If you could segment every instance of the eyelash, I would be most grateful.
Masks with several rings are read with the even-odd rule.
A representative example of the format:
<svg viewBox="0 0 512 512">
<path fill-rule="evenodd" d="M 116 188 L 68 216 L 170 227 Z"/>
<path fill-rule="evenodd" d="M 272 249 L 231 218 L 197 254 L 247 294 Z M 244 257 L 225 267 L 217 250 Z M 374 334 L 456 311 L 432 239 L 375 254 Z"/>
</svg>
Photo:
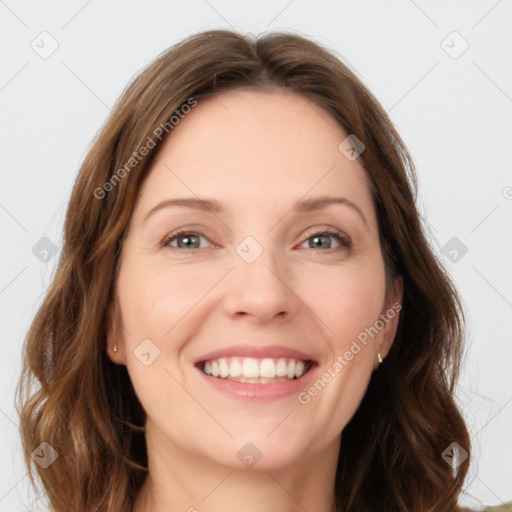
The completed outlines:
<svg viewBox="0 0 512 512">
<path fill-rule="evenodd" d="M 332 248 L 325 250 L 319 252 L 321 252 L 329 254 L 343 250 L 349 249 L 352 245 L 350 239 L 343 232 L 335 230 L 335 231 L 328 230 L 316 232 L 306 238 L 305 240 L 321 235 L 325 236 L 326 235 L 337 239 L 340 243 L 340 247 Z M 161 245 L 163 247 L 168 247 L 179 250 L 184 248 L 173 247 L 168 244 L 184 235 L 188 235 L 201 236 L 208 239 L 205 235 L 199 232 L 186 230 L 182 230 L 175 233 L 171 233 L 162 240 Z M 202 248 L 194 248 L 190 249 L 184 249 L 190 252 L 194 252 L 199 250 Z"/>
</svg>

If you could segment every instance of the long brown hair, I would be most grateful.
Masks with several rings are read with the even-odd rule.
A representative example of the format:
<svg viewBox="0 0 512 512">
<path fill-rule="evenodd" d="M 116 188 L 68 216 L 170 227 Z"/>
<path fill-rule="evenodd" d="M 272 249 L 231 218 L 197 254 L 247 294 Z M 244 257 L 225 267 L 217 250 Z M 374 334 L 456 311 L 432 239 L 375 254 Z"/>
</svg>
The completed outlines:
<svg viewBox="0 0 512 512">
<path fill-rule="evenodd" d="M 123 94 L 95 140 L 82 165 L 69 202 L 58 269 L 25 340 L 22 373 L 16 396 L 26 464 L 35 487 L 31 453 L 45 441 L 59 454 L 47 469 L 34 464 L 54 512 L 129 512 L 147 474 L 147 455 L 144 434 L 145 413 L 135 394 L 125 366 L 112 363 L 106 354 L 106 333 L 122 241 L 142 183 L 164 139 L 172 135 L 171 115 L 204 98 L 236 88 L 279 89 L 297 93 L 328 112 L 347 134 L 354 134 L 366 146 L 359 158 L 370 179 L 388 279 L 401 274 L 404 284 L 402 310 L 394 343 L 384 363 L 374 372 L 360 407 L 344 429 L 336 477 L 335 494 L 338 507 L 343 512 L 405 511 L 457 511 L 457 501 L 469 466 L 468 458 L 454 472 L 443 453 L 453 442 L 470 454 L 469 434 L 453 395 L 463 355 L 464 319 L 462 303 L 446 271 L 429 246 L 416 205 L 416 180 L 413 162 L 387 114 L 352 71 L 335 54 L 304 37 L 283 32 L 248 38 L 232 31 L 215 30 L 193 35 L 163 53 L 133 81 Z"/>
</svg>

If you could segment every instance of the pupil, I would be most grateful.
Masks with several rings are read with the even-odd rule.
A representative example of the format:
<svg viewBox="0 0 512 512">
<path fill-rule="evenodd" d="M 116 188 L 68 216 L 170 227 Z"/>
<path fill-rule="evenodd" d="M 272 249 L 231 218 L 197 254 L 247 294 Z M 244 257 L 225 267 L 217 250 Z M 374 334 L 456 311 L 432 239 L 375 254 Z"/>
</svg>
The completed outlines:
<svg viewBox="0 0 512 512">
<path fill-rule="evenodd" d="M 190 236 L 183 236 L 178 240 L 182 240 L 186 242 L 182 243 L 177 244 L 181 247 L 189 247 L 195 244 L 194 243 L 193 239 L 196 238 L 197 240 L 197 236 L 196 235 L 192 235 Z M 187 243 L 188 240 L 190 242 L 192 239 L 192 243 Z"/>
<path fill-rule="evenodd" d="M 317 236 L 313 237 L 314 242 L 318 241 L 319 239 L 321 240 L 322 238 L 326 239 L 328 238 L 324 235 L 320 236 Z M 327 244 L 323 244 L 324 247 L 328 249 L 329 247 L 330 249 L 330 242 L 327 242 Z M 320 245 L 322 246 L 321 242 Z"/>
</svg>

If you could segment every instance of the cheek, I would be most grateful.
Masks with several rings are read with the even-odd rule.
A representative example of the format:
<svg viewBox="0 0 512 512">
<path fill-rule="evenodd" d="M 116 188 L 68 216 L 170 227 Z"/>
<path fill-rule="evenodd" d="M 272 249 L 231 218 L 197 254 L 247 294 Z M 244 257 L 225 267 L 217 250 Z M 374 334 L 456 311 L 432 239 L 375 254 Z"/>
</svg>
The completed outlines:
<svg viewBox="0 0 512 512">
<path fill-rule="evenodd" d="M 170 333 L 178 322 L 191 310 L 208 288 L 209 279 L 200 277 L 191 272 L 180 270 L 180 266 L 158 269 L 145 266 L 132 266 L 126 265 L 120 273 L 117 288 L 123 319 L 127 330 L 132 333 L 132 342 L 141 337 L 148 337 L 157 340 L 168 339 Z"/>
<path fill-rule="evenodd" d="M 157 416 L 168 409 L 171 395 L 174 406 L 180 407 L 190 399 L 181 389 L 173 378 L 182 381 L 182 376 L 178 372 L 174 360 L 180 354 L 182 347 L 187 345 L 188 335 L 183 329 L 187 324 L 187 314 L 204 292 L 198 282 L 178 271 L 178 267 L 164 269 L 126 259 L 119 273 L 116 292 L 117 291 L 123 325 L 123 335 L 126 357 L 126 366 L 137 397 L 150 416 Z M 196 286 L 187 286 L 193 282 Z"/>
<path fill-rule="evenodd" d="M 374 324 L 378 318 L 382 308 L 385 291 L 385 277 L 383 267 L 376 264 L 371 267 L 345 268 L 330 269 L 321 276 L 314 280 L 308 279 L 302 281 L 302 292 L 308 305 L 330 330 L 340 348 L 348 341 L 355 337 L 366 328 Z"/>
<path fill-rule="evenodd" d="M 162 384 L 168 385 L 174 382 L 168 374 L 173 374 L 181 383 L 186 377 L 186 367 L 182 360 L 186 354 L 189 341 L 193 340 L 212 307 L 211 300 L 207 294 L 219 279 L 219 273 L 206 268 L 200 272 L 182 265 L 156 265 L 149 262 L 125 261 L 118 278 L 117 291 L 123 324 L 123 335 L 126 354 L 126 365 L 135 389 L 141 402 L 146 404 L 155 400 L 157 396 L 163 392 Z M 181 400 L 173 394 L 175 401 Z M 150 363 L 147 367 L 144 363 Z"/>
</svg>

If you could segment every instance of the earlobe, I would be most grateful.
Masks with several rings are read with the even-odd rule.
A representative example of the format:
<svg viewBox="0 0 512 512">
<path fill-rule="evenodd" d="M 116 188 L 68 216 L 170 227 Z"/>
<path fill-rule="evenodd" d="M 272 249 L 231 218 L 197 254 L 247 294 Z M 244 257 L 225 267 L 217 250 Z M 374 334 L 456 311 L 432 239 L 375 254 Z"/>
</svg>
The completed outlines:
<svg viewBox="0 0 512 512">
<path fill-rule="evenodd" d="M 119 321 L 117 317 L 117 308 L 114 303 L 110 309 L 107 324 L 107 331 L 106 352 L 111 361 L 117 364 L 124 364 L 122 346 L 122 341 L 120 337 Z"/>
</svg>

